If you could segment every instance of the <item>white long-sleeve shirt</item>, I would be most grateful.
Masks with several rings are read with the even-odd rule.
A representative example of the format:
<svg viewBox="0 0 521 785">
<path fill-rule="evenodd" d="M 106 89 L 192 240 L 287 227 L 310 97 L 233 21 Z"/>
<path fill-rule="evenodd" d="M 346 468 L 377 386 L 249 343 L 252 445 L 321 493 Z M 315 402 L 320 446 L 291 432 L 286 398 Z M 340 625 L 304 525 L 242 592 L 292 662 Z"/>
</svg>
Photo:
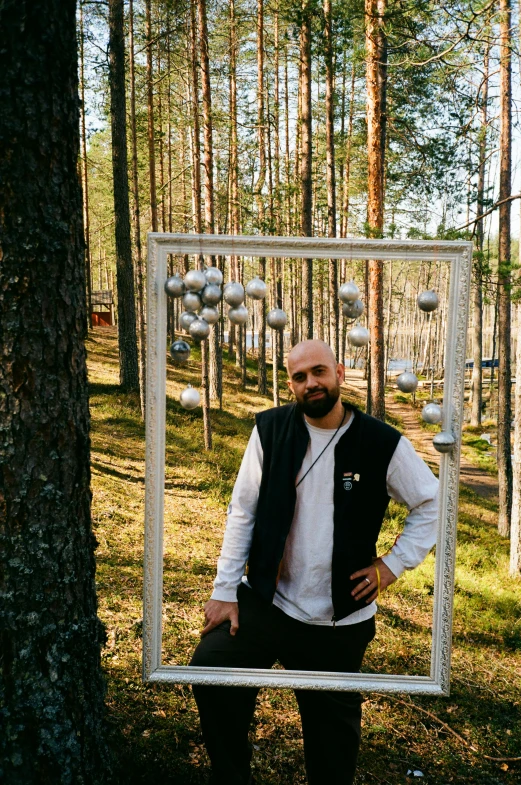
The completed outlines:
<svg viewBox="0 0 521 785">
<path fill-rule="evenodd" d="M 331 568 L 333 545 L 333 524 L 334 448 L 353 420 L 352 414 L 350 419 L 338 432 L 316 464 L 298 487 L 294 516 L 286 542 L 279 580 L 273 603 L 287 614 L 303 622 L 320 625 L 331 625 L 333 614 L 331 591 Z M 402 533 L 391 550 L 382 559 L 397 578 L 406 570 L 416 567 L 426 556 L 436 540 L 438 481 L 426 464 L 416 453 L 409 440 L 402 436 L 390 462 L 387 474 L 387 490 L 390 497 L 406 505 L 409 511 Z M 263 452 L 256 426 L 250 437 L 237 478 L 228 510 L 227 523 L 212 596 L 216 600 L 235 601 L 237 587 L 241 580 L 248 582 L 244 572 L 251 545 L 263 464 Z M 311 438 L 296 482 L 302 478 L 334 434 L 334 430 L 317 428 L 305 421 Z M 366 620 L 376 613 L 376 602 L 335 623 L 339 625 L 351 624 Z"/>
</svg>

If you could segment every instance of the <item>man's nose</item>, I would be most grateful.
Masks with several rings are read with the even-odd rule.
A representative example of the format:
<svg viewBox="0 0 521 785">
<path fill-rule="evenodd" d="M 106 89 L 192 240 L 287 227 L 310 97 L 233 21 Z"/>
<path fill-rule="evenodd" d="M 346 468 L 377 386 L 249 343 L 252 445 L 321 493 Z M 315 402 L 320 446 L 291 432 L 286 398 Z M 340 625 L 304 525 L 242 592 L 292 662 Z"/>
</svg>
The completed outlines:
<svg viewBox="0 0 521 785">
<path fill-rule="evenodd" d="M 306 381 L 306 385 L 307 389 L 313 389 L 318 386 L 318 381 L 316 377 L 315 378 L 313 374 L 309 374 Z"/>
</svg>

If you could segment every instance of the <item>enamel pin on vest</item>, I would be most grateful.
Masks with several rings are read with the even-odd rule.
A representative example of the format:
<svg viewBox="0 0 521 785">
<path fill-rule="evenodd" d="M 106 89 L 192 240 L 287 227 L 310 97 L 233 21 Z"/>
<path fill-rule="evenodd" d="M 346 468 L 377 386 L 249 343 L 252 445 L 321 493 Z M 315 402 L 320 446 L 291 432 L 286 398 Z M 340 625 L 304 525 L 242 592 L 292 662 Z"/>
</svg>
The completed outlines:
<svg viewBox="0 0 521 785">
<path fill-rule="evenodd" d="M 348 491 L 352 489 L 352 482 L 354 481 L 358 482 L 360 479 L 360 475 L 357 473 L 353 474 L 352 472 L 345 472 L 343 476 L 343 484 L 344 490 Z"/>
</svg>

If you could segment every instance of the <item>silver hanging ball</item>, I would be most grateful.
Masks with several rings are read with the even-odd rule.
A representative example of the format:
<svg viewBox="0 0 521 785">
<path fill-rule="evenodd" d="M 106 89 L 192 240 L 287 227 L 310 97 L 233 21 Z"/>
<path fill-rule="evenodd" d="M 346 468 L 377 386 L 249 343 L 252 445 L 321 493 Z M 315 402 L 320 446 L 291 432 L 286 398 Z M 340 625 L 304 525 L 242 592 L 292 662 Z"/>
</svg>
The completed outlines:
<svg viewBox="0 0 521 785">
<path fill-rule="evenodd" d="M 185 363 L 189 359 L 191 350 L 190 345 L 186 341 L 180 340 L 176 340 L 171 344 L 170 348 L 170 352 L 172 359 L 174 363 L 180 365 Z"/>
<path fill-rule="evenodd" d="M 198 318 L 194 312 L 189 311 L 185 311 L 180 314 L 179 320 L 180 328 L 188 332 L 190 326 L 192 322 Z"/>
<path fill-rule="evenodd" d="M 357 325 L 351 329 L 347 336 L 351 344 L 356 347 L 361 347 L 367 345 L 369 342 L 369 331 L 364 326 Z"/>
<path fill-rule="evenodd" d="M 413 393 L 416 389 L 418 385 L 418 380 L 417 376 L 413 372 L 405 371 L 396 378 L 397 385 L 400 390 L 405 393 Z"/>
<path fill-rule="evenodd" d="M 245 295 L 244 288 L 239 282 L 230 282 L 224 287 L 223 294 L 224 299 L 233 309 L 243 303 Z"/>
<path fill-rule="evenodd" d="M 418 295 L 417 302 L 419 308 L 423 311 L 428 313 L 433 311 L 437 308 L 439 304 L 439 300 L 438 296 L 434 290 L 427 290 L 422 292 Z"/>
<path fill-rule="evenodd" d="M 234 324 L 238 325 L 245 324 L 248 318 L 248 311 L 246 307 L 242 304 L 239 305 L 228 310 L 228 317 L 230 321 Z"/>
<path fill-rule="evenodd" d="M 426 423 L 433 424 L 437 424 L 441 422 L 442 416 L 442 411 L 441 407 L 437 404 L 432 402 L 426 404 L 423 408 L 421 414 L 422 418 Z"/>
<path fill-rule="evenodd" d="M 451 452 L 455 444 L 455 439 L 452 433 L 447 431 L 442 431 L 435 435 L 433 439 L 433 445 L 438 452 L 443 453 L 447 453 Z"/>
<path fill-rule="evenodd" d="M 195 340 L 199 341 L 203 340 L 207 338 L 210 332 L 210 325 L 203 319 L 198 317 L 190 324 L 189 329 L 190 334 Z"/>
<path fill-rule="evenodd" d="M 220 302 L 222 296 L 222 292 L 220 286 L 213 284 L 209 284 L 205 286 L 201 293 L 201 298 L 203 302 L 208 305 L 215 305 Z"/>
<path fill-rule="evenodd" d="M 223 279 L 223 274 L 219 268 L 210 266 L 206 268 L 204 273 L 208 284 L 216 285 L 218 286 L 222 285 Z"/>
<path fill-rule="evenodd" d="M 164 288 L 167 295 L 171 297 L 180 297 L 185 293 L 186 289 L 184 282 L 180 276 L 177 274 L 168 278 L 165 283 Z"/>
<path fill-rule="evenodd" d="M 247 296 L 254 300 L 261 300 L 265 298 L 267 293 L 267 288 L 266 283 L 261 279 L 256 277 L 247 283 L 245 290 Z"/>
<path fill-rule="evenodd" d="M 219 311 L 215 306 L 206 305 L 199 311 L 199 317 L 204 320 L 209 324 L 213 325 L 218 321 L 220 316 Z"/>
<path fill-rule="evenodd" d="M 195 292 L 199 292 L 207 283 L 206 277 L 203 271 L 196 269 L 192 269 L 187 272 L 184 277 L 184 282 L 188 290 Z"/>
<path fill-rule="evenodd" d="M 188 291 L 182 298 L 183 305 L 186 310 L 194 312 L 199 310 L 202 306 L 202 301 L 200 295 L 192 291 Z"/>
<path fill-rule="evenodd" d="M 287 315 L 281 308 L 275 308 L 268 312 L 267 317 L 267 322 L 270 328 L 275 329 L 283 329 L 287 322 Z"/>
<path fill-rule="evenodd" d="M 189 384 L 181 393 L 180 398 L 180 402 L 182 407 L 188 410 L 194 409 L 199 405 L 200 401 L 200 395 L 198 391 Z"/>
<path fill-rule="evenodd" d="M 354 302 L 358 299 L 360 292 L 358 287 L 354 281 L 351 281 L 346 283 L 342 284 L 339 290 L 338 295 L 341 301 L 345 303 Z"/>
<path fill-rule="evenodd" d="M 357 319 L 362 315 L 364 311 L 364 307 L 363 302 L 358 298 L 355 302 L 347 302 L 343 303 L 342 307 L 342 311 L 345 317 L 349 319 Z"/>
</svg>

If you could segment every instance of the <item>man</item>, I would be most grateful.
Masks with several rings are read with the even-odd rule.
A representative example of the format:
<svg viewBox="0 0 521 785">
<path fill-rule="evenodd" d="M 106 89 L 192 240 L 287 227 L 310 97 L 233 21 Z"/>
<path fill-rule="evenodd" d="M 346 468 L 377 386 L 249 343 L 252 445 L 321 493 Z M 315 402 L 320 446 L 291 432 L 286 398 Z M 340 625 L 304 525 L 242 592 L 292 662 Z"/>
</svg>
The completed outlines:
<svg viewBox="0 0 521 785">
<path fill-rule="evenodd" d="M 286 670 L 357 672 L 374 633 L 375 598 L 405 571 L 419 565 L 435 542 L 437 480 L 404 437 L 393 428 L 341 402 L 339 389 L 345 372 L 326 343 L 314 340 L 298 343 L 287 356 L 288 383 L 297 403 L 259 413 L 233 491 L 212 597 L 205 605 L 206 626 L 190 664 L 199 666 L 269 668 L 278 660 Z M 358 693 L 296 690 L 303 730 L 306 769 L 309 785 L 349 785 L 353 782 L 360 738 L 361 697 Z M 204 738 L 212 764 L 214 785 L 246 785 L 251 782 L 248 731 L 255 707 L 257 688 L 193 686 Z M 407 505 L 409 512 L 402 535 L 388 554 L 376 559 L 376 542 L 390 496 Z"/>
</svg>

